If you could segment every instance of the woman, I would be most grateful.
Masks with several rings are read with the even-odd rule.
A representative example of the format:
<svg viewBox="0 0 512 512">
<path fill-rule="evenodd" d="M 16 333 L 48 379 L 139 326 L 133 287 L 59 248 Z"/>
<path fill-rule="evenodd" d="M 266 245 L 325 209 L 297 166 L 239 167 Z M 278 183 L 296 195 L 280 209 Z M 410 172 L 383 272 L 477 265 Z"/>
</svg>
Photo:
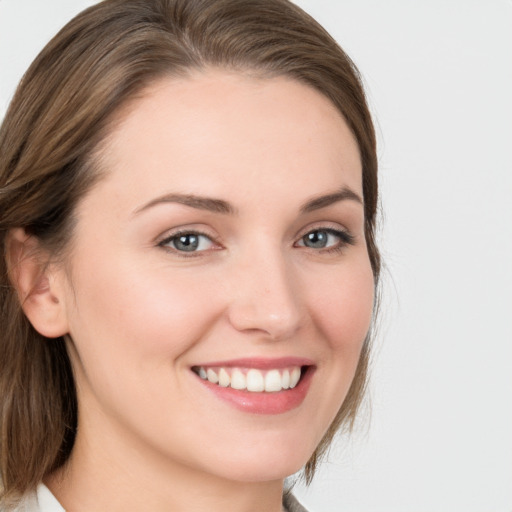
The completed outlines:
<svg viewBox="0 0 512 512">
<path fill-rule="evenodd" d="M 369 332 L 379 271 L 379 257 L 374 238 L 377 186 L 374 130 L 353 63 L 317 23 L 287 0 L 106 0 L 78 15 L 48 44 L 24 76 L 0 131 L 0 201 L 2 258 L 1 477 L 3 483 L 2 506 L 27 510 L 268 510 L 303 510 L 283 488 L 284 478 L 304 467 L 307 482 L 337 430 L 352 424 L 364 390 L 369 352 Z"/>
</svg>

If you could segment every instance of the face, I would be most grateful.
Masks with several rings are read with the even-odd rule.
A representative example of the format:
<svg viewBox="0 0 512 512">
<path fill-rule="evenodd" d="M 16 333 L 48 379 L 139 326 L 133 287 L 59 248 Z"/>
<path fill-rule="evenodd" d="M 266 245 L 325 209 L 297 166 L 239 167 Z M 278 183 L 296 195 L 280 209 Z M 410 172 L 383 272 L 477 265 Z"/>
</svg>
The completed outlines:
<svg viewBox="0 0 512 512">
<path fill-rule="evenodd" d="M 313 89 L 286 78 L 262 79 L 213 70 L 181 80 L 171 79 L 154 84 L 129 110 L 111 135 L 100 161 L 107 174 L 77 206 L 77 224 L 66 269 L 56 275 L 62 282 L 72 361 L 76 377 L 80 408 L 79 440 L 97 444 L 112 455 L 123 446 L 174 467 L 239 481 L 269 481 L 294 473 L 307 461 L 339 409 L 351 383 L 372 314 L 374 284 L 364 236 L 361 167 L 357 144 L 342 117 L 329 101 Z"/>
</svg>

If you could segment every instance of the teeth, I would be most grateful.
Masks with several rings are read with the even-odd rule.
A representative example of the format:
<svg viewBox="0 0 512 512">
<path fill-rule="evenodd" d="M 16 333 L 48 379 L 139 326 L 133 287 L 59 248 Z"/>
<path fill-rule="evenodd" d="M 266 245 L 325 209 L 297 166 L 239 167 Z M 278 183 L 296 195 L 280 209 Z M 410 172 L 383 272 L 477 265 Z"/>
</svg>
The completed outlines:
<svg viewBox="0 0 512 512">
<path fill-rule="evenodd" d="M 247 374 L 247 390 L 254 392 L 260 392 L 264 390 L 264 379 L 263 375 L 261 371 L 254 369 L 250 369 Z"/>
<path fill-rule="evenodd" d="M 207 377 L 208 381 L 215 384 L 219 382 L 219 380 L 218 376 L 214 370 L 210 369 L 208 369 L 206 373 L 207 373 Z M 202 379 L 201 375 L 201 371 L 199 371 L 199 375 Z"/>
<path fill-rule="evenodd" d="M 290 388 L 294 388 L 296 386 L 300 379 L 301 373 L 300 368 L 294 368 L 291 373 L 290 376 Z"/>
<path fill-rule="evenodd" d="M 229 387 L 239 390 L 246 390 L 252 392 L 277 392 L 296 387 L 301 377 L 301 371 L 300 367 L 294 367 L 283 369 L 274 369 L 263 371 L 258 369 L 222 368 L 212 368 L 196 367 L 195 371 L 200 378 L 223 387 Z"/>
<path fill-rule="evenodd" d="M 283 372 L 282 379 L 282 388 L 284 389 L 288 389 L 290 386 L 290 374 L 288 369 L 287 369 Z"/>
<path fill-rule="evenodd" d="M 230 377 L 229 375 L 224 368 L 221 368 L 219 372 L 219 385 L 222 387 L 228 387 L 230 384 Z"/>
<path fill-rule="evenodd" d="M 232 374 L 231 379 L 231 387 L 235 389 L 242 390 L 246 389 L 247 387 L 247 382 L 246 377 L 240 370 L 236 369 L 235 369 Z"/>
<path fill-rule="evenodd" d="M 265 392 L 274 392 L 282 390 L 282 381 L 281 376 L 278 370 L 271 370 L 266 374 L 265 379 Z"/>
</svg>

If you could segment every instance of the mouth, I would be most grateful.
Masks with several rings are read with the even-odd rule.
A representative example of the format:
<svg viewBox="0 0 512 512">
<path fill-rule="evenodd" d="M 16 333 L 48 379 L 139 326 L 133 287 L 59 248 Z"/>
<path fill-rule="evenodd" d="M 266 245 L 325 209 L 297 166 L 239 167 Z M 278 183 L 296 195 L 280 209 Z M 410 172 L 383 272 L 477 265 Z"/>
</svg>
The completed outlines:
<svg viewBox="0 0 512 512">
<path fill-rule="evenodd" d="M 264 392 L 271 393 L 295 388 L 301 379 L 302 373 L 307 371 L 308 366 L 294 366 L 287 368 L 276 368 L 267 370 L 263 370 L 255 368 L 209 367 L 200 366 L 191 368 L 200 378 L 221 387 L 230 387 L 237 390 L 246 391 L 254 393 L 260 393 Z"/>
<path fill-rule="evenodd" d="M 286 412 L 299 406 L 306 397 L 315 367 L 310 361 L 296 358 L 288 358 L 280 360 L 241 360 L 192 366 L 191 370 L 197 376 L 199 381 L 217 396 L 242 411 L 257 414 L 277 414 Z"/>
</svg>

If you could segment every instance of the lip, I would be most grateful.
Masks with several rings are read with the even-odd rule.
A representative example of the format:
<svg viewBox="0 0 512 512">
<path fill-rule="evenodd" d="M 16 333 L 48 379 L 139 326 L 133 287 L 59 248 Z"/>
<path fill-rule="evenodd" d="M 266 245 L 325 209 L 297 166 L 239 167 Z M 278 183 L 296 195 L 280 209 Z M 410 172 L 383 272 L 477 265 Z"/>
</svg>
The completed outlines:
<svg viewBox="0 0 512 512">
<path fill-rule="evenodd" d="M 293 366 L 300 366 L 302 370 L 301 378 L 296 387 L 292 389 L 283 390 L 278 392 L 250 392 L 246 390 L 237 390 L 230 387 L 223 387 L 202 379 L 194 373 L 195 379 L 216 397 L 239 410 L 247 413 L 265 415 L 274 415 L 286 413 L 300 406 L 306 397 L 316 368 L 312 361 L 304 358 L 286 357 L 287 358 L 272 359 L 256 358 L 209 362 L 198 366 L 213 367 L 235 367 L 263 369 L 278 369 Z"/>
<path fill-rule="evenodd" d="M 232 359 L 224 361 L 211 361 L 194 365 L 194 366 L 213 367 L 227 367 L 231 368 L 235 367 L 252 368 L 263 370 L 278 369 L 295 366 L 314 366 L 314 362 L 309 359 L 297 357 L 284 357 L 272 359 L 255 357 L 256 358 L 248 358 Z"/>
</svg>

